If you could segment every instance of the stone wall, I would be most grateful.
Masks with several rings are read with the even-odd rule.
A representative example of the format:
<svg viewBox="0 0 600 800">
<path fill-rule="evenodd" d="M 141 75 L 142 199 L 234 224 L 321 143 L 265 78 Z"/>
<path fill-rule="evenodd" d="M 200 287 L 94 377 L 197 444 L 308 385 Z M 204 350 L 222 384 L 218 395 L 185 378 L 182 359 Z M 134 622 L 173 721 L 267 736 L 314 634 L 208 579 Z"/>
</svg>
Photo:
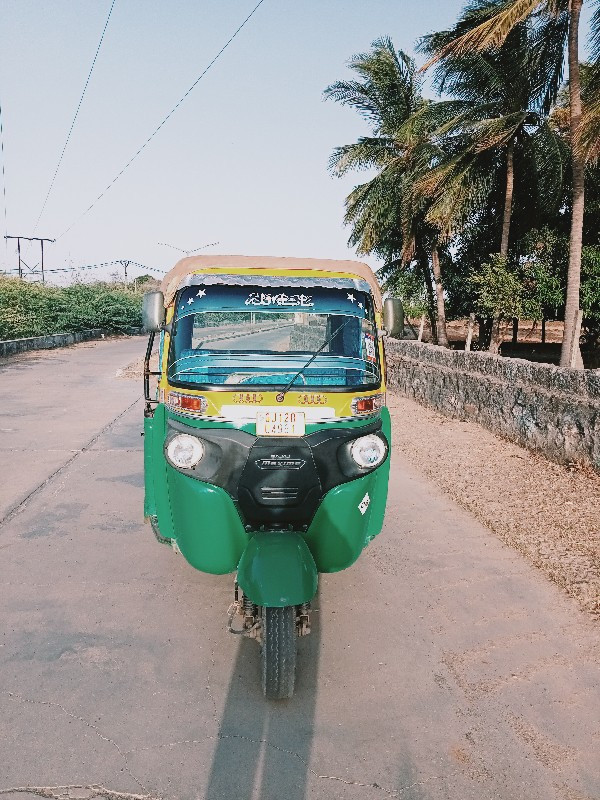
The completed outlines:
<svg viewBox="0 0 600 800">
<path fill-rule="evenodd" d="M 516 359 L 504 358 L 486 353 L 456 351 L 411 341 L 401 341 L 387 338 L 386 345 L 390 388 L 453 417 L 477 422 L 494 432 L 562 463 L 576 462 L 590 464 L 600 471 L 600 370 L 574 370 Z"/>
<path fill-rule="evenodd" d="M 90 329 L 74 333 L 57 333 L 43 336 L 0 341 L 0 358 L 31 350 L 50 349 L 68 346 L 81 342 L 115 335 L 114 332 L 106 332 L 100 329 Z M 142 328 L 131 328 L 121 331 L 126 335 L 138 335 L 142 333 Z"/>
</svg>

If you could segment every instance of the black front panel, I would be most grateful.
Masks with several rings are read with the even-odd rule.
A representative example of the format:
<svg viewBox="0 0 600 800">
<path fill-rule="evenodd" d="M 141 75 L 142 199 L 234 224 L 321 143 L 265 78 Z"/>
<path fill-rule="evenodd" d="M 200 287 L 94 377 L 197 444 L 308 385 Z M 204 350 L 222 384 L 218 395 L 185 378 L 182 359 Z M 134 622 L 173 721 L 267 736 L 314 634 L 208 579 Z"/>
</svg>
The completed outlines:
<svg viewBox="0 0 600 800">
<path fill-rule="evenodd" d="M 309 525 L 324 495 L 334 487 L 368 474 L 372 470 L 360 468 L 350 456 L 353 440 L 374 432 L 388 445 L 381 431 L 381 419 L 363 426 L 351 428 L 328 428 L 300 437 L 258 437 L 242 431 L 216 428 L 198 429 L 169 419 L 165 450 L 171 438 L 179 433 L 197 436 L 205 446 L 205 456 L 195 468 L 178 470 L 191 477 L 221 487 L 233 498 L 243 521 L 250 529 L 265 527 L 300 527 Z"/>
<path fill-rule="evenodd" d="M 263 524 L 268 521 L 277 524 L 308 524 L 312 518 L 323 494 L 318 474 L 313 459 L 311 449 L 304 438 L 286 438 L 262 437 L 256 439 L 241 476 L 238 491 L 239 507 L 245 519 L 253 526 Z"/>
</svg>

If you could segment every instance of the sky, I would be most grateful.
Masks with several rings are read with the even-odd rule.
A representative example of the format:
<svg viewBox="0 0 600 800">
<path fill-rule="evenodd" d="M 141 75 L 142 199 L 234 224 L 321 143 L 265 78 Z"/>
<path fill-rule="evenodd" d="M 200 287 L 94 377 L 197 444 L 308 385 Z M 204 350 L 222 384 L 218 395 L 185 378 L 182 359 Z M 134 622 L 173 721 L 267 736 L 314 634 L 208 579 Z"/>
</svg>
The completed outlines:
<svg viewBox="0 0 600 800">
<path fill-rule="evenodd" d="M 326 165 L 333 149 L 370 132 L 367 124 L 355 111 L 323 98 L 323 90 L 334 81 L 352 77 L 346 63 L 353 54 L 366 51 L 377 37 L 390 35 L 396 47 L 414 55 L 415 40 L 426 33 L 450 27 L 462 8 L 461 0 L 266 0 L 141 154 L 88 213 L 82 216 L 182 97 L 256 5 L 255 0 L 115 0 L 105 36 L 61 166 L 40 222 L 36 225 L 90 69 L 113 0 L 0 0 L 0 102 L 2 107 L 4 180 L 0 172 L 0 227 L 3 235 L 42 236 L 58 240 L 45 246 L 45 267 L 52 270 L 127 259 L 154 270 L 168 270 L 183 254 L 161 242 L 188 251 L 213 243 L 201 252 L 351 259 L 357 257 L 347 244 L 349 229 L 343 225 L 344 198 L 365 176 L 359 173 L 340 179 L 330 176 Z M 15 242 L 0 242 L 0 270 L 16 269 Z M 104 279 L 121 266 L 79 272 L 82 277 Z M 24 257 L 33 267 L 39 260 L 39 244 L 24 245 Z M 76 273 L 48 274 L 56 283 L 71 280 Z M 130 264 L 129 277 L 150 271 Z M 376 259 L 362 258 L 376 268 Z"/>
</svg>

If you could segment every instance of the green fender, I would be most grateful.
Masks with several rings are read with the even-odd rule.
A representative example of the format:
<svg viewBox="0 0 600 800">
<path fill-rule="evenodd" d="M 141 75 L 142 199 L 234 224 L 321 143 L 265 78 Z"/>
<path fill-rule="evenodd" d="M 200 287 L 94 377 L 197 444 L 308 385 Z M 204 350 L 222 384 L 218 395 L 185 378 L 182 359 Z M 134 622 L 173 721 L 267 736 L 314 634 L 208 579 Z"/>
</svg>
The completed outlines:
<svg viewBox="0 0 600 800">
<path fill-rule="evenodd" d="M 144 418 L 144 469 L 145 487 L 144 514 L 146 518 L 154 516 L 157 520 L 161 536 L 170 539 L 175 538 L 167 477 L 167 465 L 163 452 L 166 423 L 166 410 L 164 404 L 159 404 L 155 410 L 153 416 Z"/>
<path fill-rule="evenodd" d="M 282 607 L 301 604 L 310 601 L 316 593 L 318 578 L 316 565 L 309 549 L 301 535 L 294 532 L 258 532 L 250 539 L 241 557 L 238 567 L 237 580 L 245 595 L 257 605 L 271 607 Z"/>
</svg>

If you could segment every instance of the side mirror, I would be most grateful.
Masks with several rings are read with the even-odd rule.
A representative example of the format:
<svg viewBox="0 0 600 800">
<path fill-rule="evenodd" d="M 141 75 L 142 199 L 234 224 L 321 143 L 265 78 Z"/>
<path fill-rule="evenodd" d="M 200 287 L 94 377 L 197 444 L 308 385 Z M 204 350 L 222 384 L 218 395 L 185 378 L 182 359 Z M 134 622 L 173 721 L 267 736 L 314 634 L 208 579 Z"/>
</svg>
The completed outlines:
<svg viewBox="0 0 600 800">
<path fill-rule="evenodd" d="M 403 335 L 404 329 L 404 311 L 402 301 L 397 298 L 387 298 L 384 303 L 383 316 L 384 327 L 388 335 L 394 338 L 399 338 Z"/>
<path fill-rule="evenodd" d="M 162 292 L 157 291 L 147 293 L 143 296 L 142 315 L 143 328 L 148 332 L 157 332 L 163 329 L 165 322 L 165 318 L 164 297 Z"/>
</svg>

